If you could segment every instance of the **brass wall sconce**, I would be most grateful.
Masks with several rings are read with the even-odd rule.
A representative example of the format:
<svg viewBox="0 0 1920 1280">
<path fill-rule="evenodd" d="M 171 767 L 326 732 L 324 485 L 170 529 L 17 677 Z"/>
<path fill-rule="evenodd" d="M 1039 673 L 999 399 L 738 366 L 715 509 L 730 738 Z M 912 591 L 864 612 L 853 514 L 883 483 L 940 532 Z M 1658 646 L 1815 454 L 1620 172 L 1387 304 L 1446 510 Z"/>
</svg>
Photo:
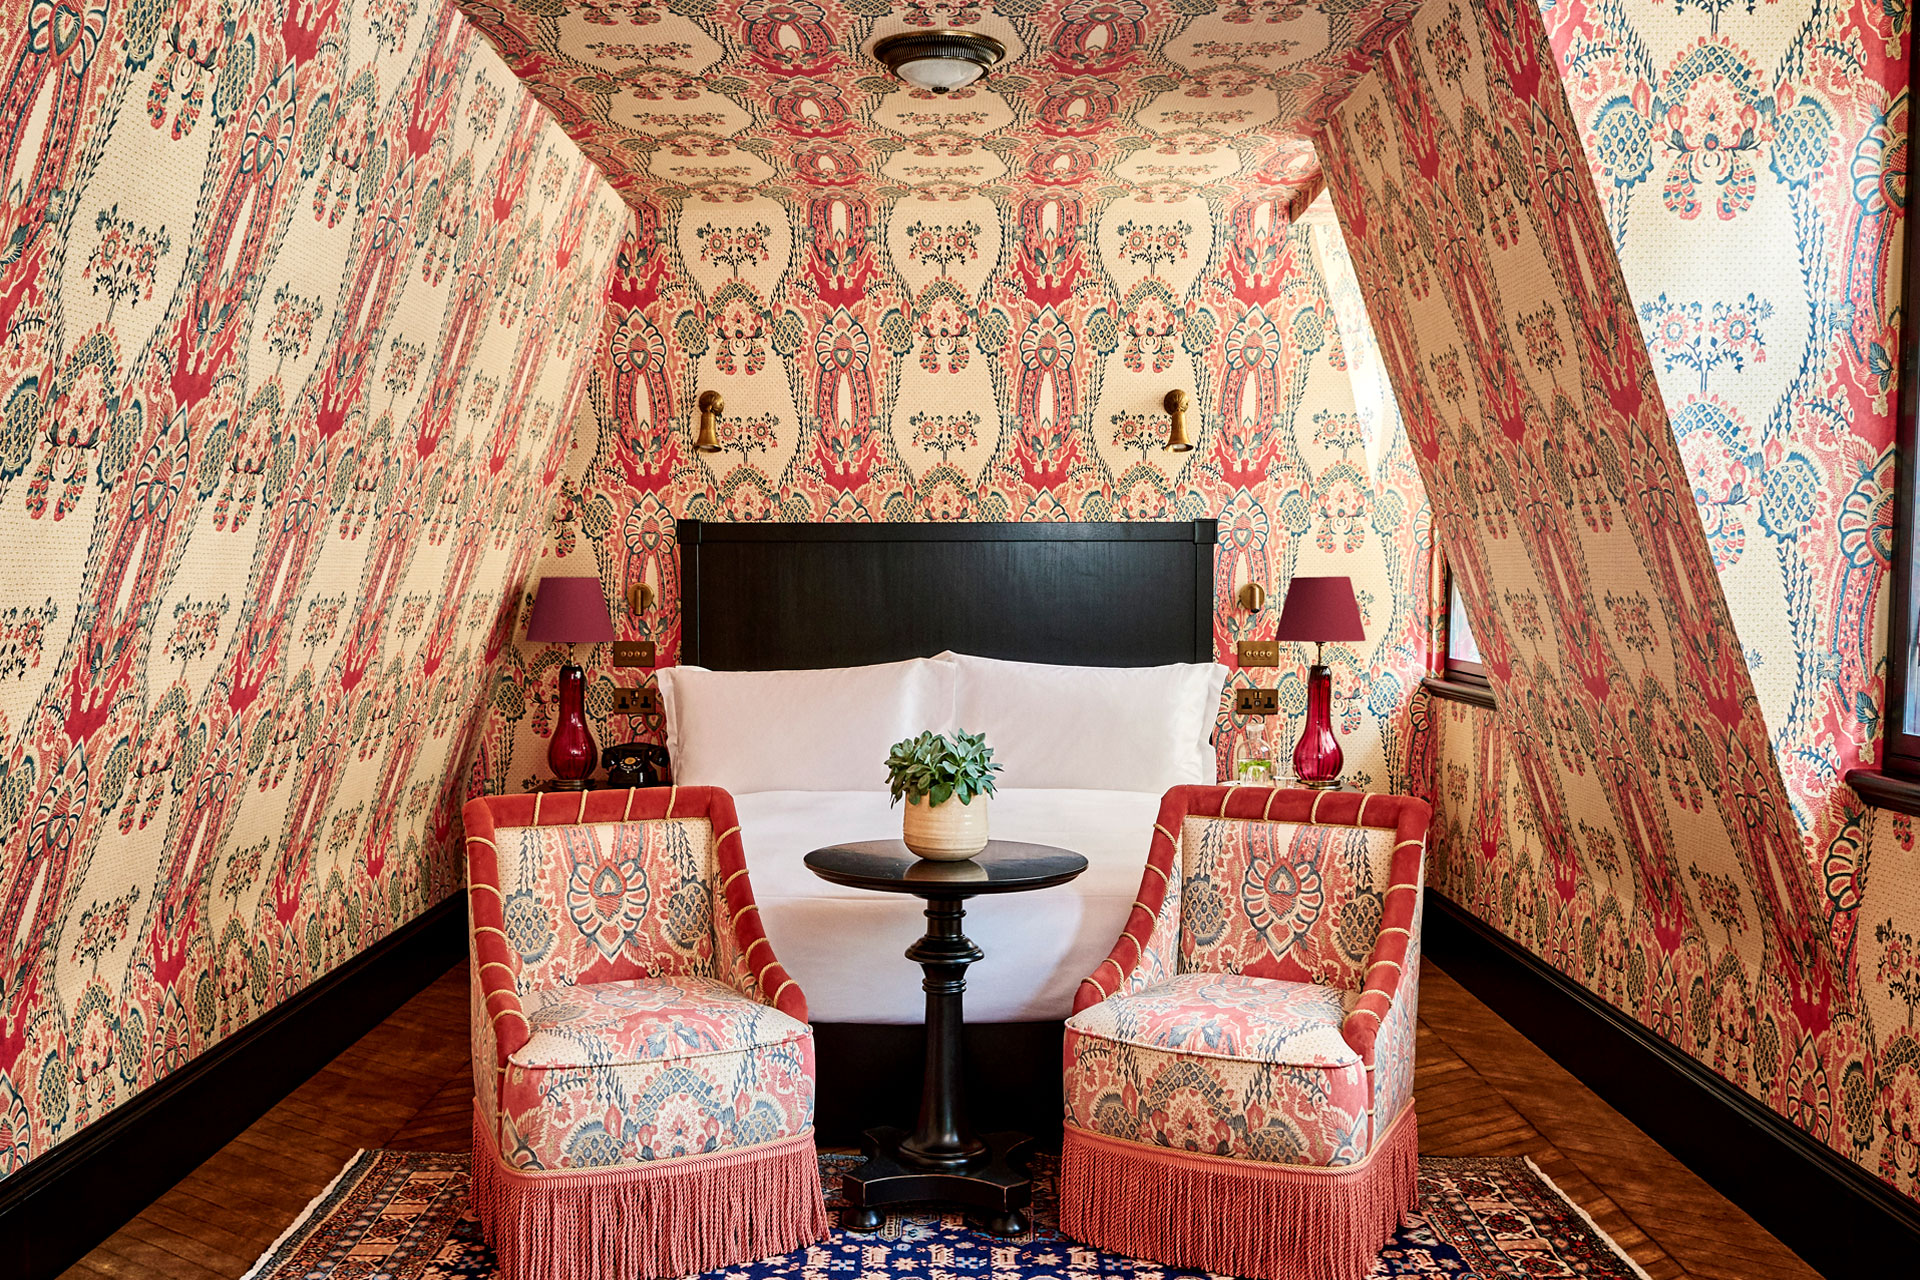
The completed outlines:
<svg viewBox="0 0 1920 1280">
<path fill-rule="evenodd" d="M 1259 584 L 1251 581 L 1241 585 L 1237 594 L 1237 600 L 1241 607 L 1249 613 L 1258 612 L 1264 605 L 1267 595 L 1266 589 Z"/>
<path fill-rule="evenodd" d="M 716 422 L 724 413 L 724 399 L 718 391 L 708 390 L 701 393 L 697 401 L 699 413 L 698 429 L 694 445 L 695 450 L 702 453 L 716 453 L 721 451 L 721 446 L 717 438 Z"/>
<path fill-rule="evenodd" d="M 628 585 L 626 592 L 626 602 L 631 613 L 638 615 L 650 611 L 654 606 L 656 595 L 653 587 L 643 581 L 636 580 Z"/>
<path fill-rule="evenodd" d="M 1189 407 L 1189 397 L 1185 391 L 1177 389 L 1168 392 L 1163 400 L 1163 407 L 1169 417 L 1168 435 L 1163 450 L 1173 452 L 1190 452 L 1194 446 L 1188 434 L 1186 424 L 1186 413 Z"/>
</svg>

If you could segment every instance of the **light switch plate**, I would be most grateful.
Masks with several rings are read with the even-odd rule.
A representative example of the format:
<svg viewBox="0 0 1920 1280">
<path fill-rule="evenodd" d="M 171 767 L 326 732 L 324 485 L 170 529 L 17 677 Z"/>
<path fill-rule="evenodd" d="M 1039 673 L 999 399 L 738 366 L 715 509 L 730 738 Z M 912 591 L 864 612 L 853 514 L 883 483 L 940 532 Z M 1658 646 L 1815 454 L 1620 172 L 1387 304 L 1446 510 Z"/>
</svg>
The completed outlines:
<svg viewBox="0 0 1920 1280">
<path fill-rule="evenodd" d="M 1270 668 L 1279 666 L 1278 642 L 1271 640 L 1262 641 L 1244 640 L 1237 643 L 1237 662 L 1241 668 L 1258 667 Z"/>
<path fill-rule="evenodd" d="M 1279 711 L 1277 688 L 1242 687 L 1235 691 L 1234 712 L 1239 715 L 1266 716 L 1277 715 Z"/>
<path fill-rule="evenodd" d="M 650 640 L 628 640 L 626 641 L 614 641 L 612 645 L 612 665 L 616 667 L 652 667 L 656 665 L 656 643 Z"/>
<path fill-rule="evenodd" d="M 616 714 L 652 714 L 659 710 L 658 694 L 652 687 L 617 687 L 613 690 L 612 711 Z"/>
</svg>

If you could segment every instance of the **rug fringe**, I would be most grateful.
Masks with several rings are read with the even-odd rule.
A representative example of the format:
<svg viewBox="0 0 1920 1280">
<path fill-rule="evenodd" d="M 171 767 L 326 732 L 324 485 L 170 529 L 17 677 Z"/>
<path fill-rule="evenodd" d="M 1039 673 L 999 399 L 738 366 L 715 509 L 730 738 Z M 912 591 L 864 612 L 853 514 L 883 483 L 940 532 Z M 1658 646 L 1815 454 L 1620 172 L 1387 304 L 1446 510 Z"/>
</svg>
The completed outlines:
<svg viewBox="0 0 1920 1280">
<path fill-rule="evenodd" d="M 1647 1272 L 1627 1254 L 1623 1247 L 1608 1233 L 1602 1229 L 1585 1208 L 1572 1198 L 1529 1157 L 1521 1157 L 1536 1178 L 1577 1213 L 1596 1237 L 1605 1242 L 1612 1250 L 1620 1261 L 1640 1280 L 1652 1280 Z"/>
<path fill-rule="evenodd" d="M 793 1251 L 824 1238 L 828 1225 L 812 1132 L 715 1155 L 598 1170 L 521 1171 L 505 1167 L 475 1109 L 472 1195 L 474 1208 L 505 1280 L 618 1280 L 687 1276 Z"/>
<path fill-rule="evenodd" d="M 379 1157 L 381 1151 L 364 1149 L 356 1150 L 339 1172 L 313 1197 L 294 1220 L 259 1256 L 251 1268 L 242 1276 L 240 1280 L 254 1280 L 264 1274 L 266 1269 L 283 1247 L 313 1219 L 315 1214 L 334 1193 L 343 1181 L 362 1172 L 361 1166 Z"/>
<path fill-rule="evenodd" d="M 1333 1169 L 1308 1169 L 1203 1156 L 1117 1141 L 1067 1126 L 1058 1181 L 1061 1232 L 1101 1250 L 1179 1267 L 1262 1280 L 1362 1280 L 1373 1269 L 1378 1253 L 1416 1203 L 1418 1182 L 1417 1123 L 1410 1106 L 1388 1129 L 1366 1162 Z"/>
</svg>

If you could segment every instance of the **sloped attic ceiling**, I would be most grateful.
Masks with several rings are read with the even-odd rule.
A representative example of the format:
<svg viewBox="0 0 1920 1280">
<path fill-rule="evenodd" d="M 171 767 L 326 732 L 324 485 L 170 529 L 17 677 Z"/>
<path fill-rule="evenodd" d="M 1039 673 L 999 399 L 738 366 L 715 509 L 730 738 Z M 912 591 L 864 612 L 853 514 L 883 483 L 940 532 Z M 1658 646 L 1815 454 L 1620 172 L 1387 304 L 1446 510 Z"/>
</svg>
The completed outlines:
<svg viewBox="0 0 1920 1280">
<path fill-rule="evenodd" d="M 1203 186 L 1224 197 L 1281 196 L 1296 210 L 1318 189 L 1318 166 L 1309 137 L 1418 5 L 1409 0 L 1002 0 L 994 5 L 926 0 L 458 0 L 462 8 L 627 198 L 701 196 L 723 200 L 847 190 L 883 197 L 1021 193 L 1035 189 L 1172 200 Z M 1007 47 L 1008 59 L 985 82 L 942 98 L 895 81 L 869 53 L 875 41 L 900 31 L 959 26 L 992 35 Z"/>
</svg>

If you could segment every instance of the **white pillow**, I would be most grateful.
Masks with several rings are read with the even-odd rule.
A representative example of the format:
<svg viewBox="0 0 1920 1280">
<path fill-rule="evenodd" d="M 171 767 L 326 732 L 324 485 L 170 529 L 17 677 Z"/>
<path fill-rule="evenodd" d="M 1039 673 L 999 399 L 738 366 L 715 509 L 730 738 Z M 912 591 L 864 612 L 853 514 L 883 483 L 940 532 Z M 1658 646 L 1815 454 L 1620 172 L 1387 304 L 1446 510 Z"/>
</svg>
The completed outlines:
<svg viewBox="0 0 1920 1280">
<path fill-rule="evenodd" d="M 953 665 L 924 658 L 849 668 L 773 671 L 716 671 L 690 666 L 662 668 L 658 677 L 674 780 L 681 785 L 717 785 L 737 794 L 767 791 L 884 791 L 888 785 L 884 759 L 893 743 L 928 729 L 944 731 L 952 726 L 955 671 Z"/>
<path fill-rule="evenodd" d="M 1217 758 L 1210 742 L 1228 669 L 1218 663 L 1174 664 L 1153 667 L 1111 668 L 1033 664 L 942 653 L 957 669 L 954 724 L 964 732 L 984 734 L 1002 768 L 997 784 L 1011 788 L 1091 789 L 1158 793 L 1176 785 L 1218 782 Z"/>
</svg>

